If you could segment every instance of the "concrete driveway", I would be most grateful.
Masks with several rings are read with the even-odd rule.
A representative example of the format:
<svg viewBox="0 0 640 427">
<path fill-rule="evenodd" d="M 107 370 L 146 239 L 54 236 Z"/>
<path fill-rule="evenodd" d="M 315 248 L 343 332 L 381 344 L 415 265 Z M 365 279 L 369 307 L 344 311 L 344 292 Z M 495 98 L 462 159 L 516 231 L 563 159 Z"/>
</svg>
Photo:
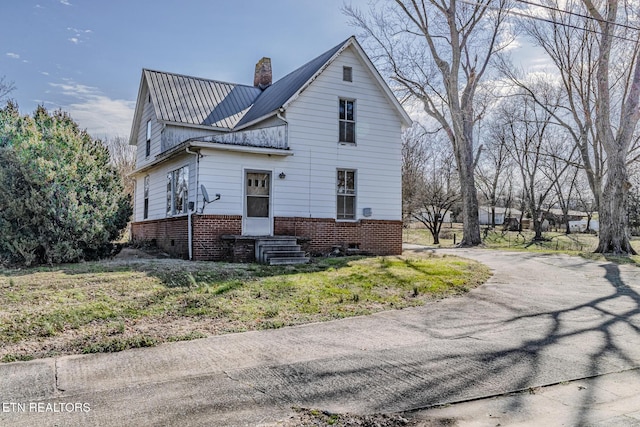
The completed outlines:
<svg viewBox="0 0 640 427">
<path fill-rule="evenodd" d="M 590 261 L 576 257 L 493 251 L 476 249 L 441 251 L 479 260 L 493 269 L 494 275 L 487 283 L 464 296 L 438 301 L 416 308 L 304 326 L 228 335 L 109 354 L 64 357 L 0 365 L 0 425 L 218 425 L 222 426 L 270 424 L 289 417 L 293 406 L 362 414 L 410 411 L 622 371 L 638 377 L 640 362 L 640 269 L 633 266 Z M 585 425 L 591 420 L 588 403 L 581 407 L 574 425 Z M 515 398 L 509 404 L 516 410 L 526 404 L 526 398 Z M 584 393 L 585 403 L 594 397 Z"/>
</svg>

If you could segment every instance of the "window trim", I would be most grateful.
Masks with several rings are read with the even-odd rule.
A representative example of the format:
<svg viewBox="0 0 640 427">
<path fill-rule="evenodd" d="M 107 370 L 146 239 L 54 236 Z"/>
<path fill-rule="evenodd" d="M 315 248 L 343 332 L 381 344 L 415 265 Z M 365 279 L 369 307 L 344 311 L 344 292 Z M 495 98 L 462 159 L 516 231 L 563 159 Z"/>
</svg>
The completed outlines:
<svg viewBox="0 0 640 427">
<path fill-rule="evenodd" d="M 150 155 L 151 149 L 151 130 L 152 132 L 151 125 L 151 120 L 147 120 L 146 139 L 145 156 L 147 159 Z"/>
<path fill-rule="evenodd" d="M 165 207 L 166 215 L 167 218 L 179 216 L 188 215 L 189 211 L 189 194 L 190 176 L 189 163 L 176 169 L 167 172 L 167 203 Z M 176 193 L 177 189 L 176 182 L 180 171 L 183 171 L 186 177 L 186 195 L 185 195 L 181 212 L 177 212 L 176 205 Z M 170 184 L 171 189 L 168 188 Z"/>
<path fill-rule="evenodd" d="M 356 100 L 349 98 L 344 98 L 340 97 L 338 105 L 338 143 L 344 145 L 356 145 L 357 140 L 356 129 L 357 115 L 356 108 Z M 351 123 L 353 126 L 353 141 L 347 141 L 342 139 L 342 123 L 346 124 Z M 352 120 L 347 119 L 347 103 L 352 103 Z M 344 102 L 345 119 L 341 118 L 340 110 Z M 346 134 L 346 127 L 345 132 Z"/>
<path fill-rule="evenodd" d="M 144 177 L 143 184 L 143 219 L 148 219 L 149 209 L 149 201 L 150 181 L 150 177 L 151 176 L 147 175 Z"/>
<path fill-rule="evenodd" d="M 336 221 L 349 222 L 353 222 L 358 220 L 357 213 L 357 198 L 358 194 L 357 187 L 357 169 L 337 168 L 336 171 L 336 185 L 335 189 L 336 193 L 336 205 L 335 209 L 336 215 Z M 338 201 L 340 197 L 344 198 L 351 197 L 353 200 L 353 217 L 349 218 L 345 217 L 340 218 L 341 215 L 338 210 L 339 205 Z M 349 172 L 353 173 L 353 194 L 347 194 L 348 188 L 344 193 L 340 193 L 339 187 L 340 177 L 340 171 L 345 173 Z M 343 203 L 343 206 L 347 205 Z M 341 214 L 344 216 L 344 212 Z M 346 175 L 345 180 L 346 182 Z"/>
<path fill-rule="evenodd" d="M 347 66 L 343 66 L 343 81 L 348 82 L 353 82 L 353 67 Z"/>
</svg>

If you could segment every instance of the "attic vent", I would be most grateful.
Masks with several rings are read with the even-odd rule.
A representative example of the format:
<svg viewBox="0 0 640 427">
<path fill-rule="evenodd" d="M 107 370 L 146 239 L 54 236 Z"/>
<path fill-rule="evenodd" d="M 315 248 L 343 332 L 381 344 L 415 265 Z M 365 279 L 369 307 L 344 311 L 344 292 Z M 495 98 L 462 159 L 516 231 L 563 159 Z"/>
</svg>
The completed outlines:
<svg viewBox="0 0 640 427">
<path fill-rule="evenodd" d="M 343 66 L 343 81 L 352 82 L 352 67 Z"/>
</svg>

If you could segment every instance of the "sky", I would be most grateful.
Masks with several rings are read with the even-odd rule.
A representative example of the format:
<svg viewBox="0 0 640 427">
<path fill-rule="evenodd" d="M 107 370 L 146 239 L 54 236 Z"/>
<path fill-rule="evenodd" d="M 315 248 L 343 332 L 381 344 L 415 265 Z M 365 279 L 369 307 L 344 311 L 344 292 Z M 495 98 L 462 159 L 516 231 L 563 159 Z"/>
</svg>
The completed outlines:
<svg viewBox="0 0 640 427">
<path fill-rule="evenodd" d="M 14 83 L 16 88 L 9 96 L 18 102 L 22 113 L 30 113 L 40 104 L 51 110 L 61 108 L 69 113 L 80 125 L 96 138 L 129 137 L 142 68 L 146 68 L 236 83 L 253 84 L 253 75 L 256 62 L 265 55 L 272 59 L 274 81 L 360 31 L 348 24 L 348 19 L 341 11 L 345 0 L 32 0 L 0 0 L 0 76 Z M 366 9 L 367 0 L 349 0 L 348 4 Z"/>
<path fill-rule="evenodd" d="M 66 111 L 95 137 L 129 136 L 142 68 L 172 72 L 236 83 L 253 84 L 253 75 L 256 62 L 265 55 L 272 58 L 274 81 L 357 32 L 341 12 L 343 0 L 115 0 L 2 0 L 0 6 L 0 75 L 13 82 L 16 88 L 10 96 L 17 101 L 22 113 L 30 113 L 40 104 L 51 110 L 60 108 Z M 366 0 L 349 2 L 365 6 Z"/>
</svg>

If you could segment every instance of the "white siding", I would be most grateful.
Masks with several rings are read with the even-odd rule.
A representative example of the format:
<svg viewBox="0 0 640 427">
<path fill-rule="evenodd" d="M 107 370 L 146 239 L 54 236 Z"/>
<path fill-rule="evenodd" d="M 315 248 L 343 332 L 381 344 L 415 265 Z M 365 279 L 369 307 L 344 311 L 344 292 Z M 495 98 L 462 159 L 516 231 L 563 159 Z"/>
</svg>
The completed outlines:
<svg viewBox="0 0 640 427">
<path fill-rule="evenodd" d="M 144 105 L 138 126 L 137 143 L 137 169 L 153 161 L 155 157 L 161 152 L 160 141 L 162 126 L 156 119 L 155 112 L 152 103 L 149 102 L 149 92 L 146 83 L 143 87 L 143 95 L 141 98 Z M 152 125 L 150 155 L 146 157 L 146 141 L 147 123 L 150 119 Z"/>
<path fill-rule="evenodd" d="M 147 220 L 163 219 L 167 217 L 166 211 L 167 183 L 167 173 L 184 166 L 189 166 L 189 201 L 195 201 L 196 188 L 195 179 L 195 168 L 196 164 L 194 155 L 190 155 L 185 153 L 159 165 L 146 173 L 138 175 L 136 180 L 135 203 L 135 210 L 134 215 L 135 221 L 143 221 L 144 201 L 144 176 L 148 174 L 150 178 L 149 199 L 149 214 Z"/>
<path fill-rule="evenodd" d="M 349 48 L 326 69 L 291 105 L 287 111 L 286 117 L 289 122 L 289 143 L 295 154 L 292 158 L 287 177 L 289 190 L 300 197 L 290 197 L 279 201 L 288 205 L 280 208 L 292 212 L 302 212 L 311 217 L 336 217 L 336 168 L 357 170 L 356 180 L 357 190 L 356 219 L 362 218 L 362 208 L 372 208 L 372 219 L 401 220 L 401 120 L 367 68 Z M 338 103 L 340 98 L 355 99 L 356 145 L 343 145 L 338 143 Z M 353 82 L 343 82 L 342 77 L 343 66 L 350 66 L 353 70 Z"/>
<path fill-rule="evenodd" d="M 336 169 L 356 169 L 356 219 L 362 219 L 363 208 L 372 208 L 372 219 L 401 220 L 401 119 L 368 69 L 359 59 L 352 48 L 348 48 L 288 107 L 285 116 L 289 124 L 287 140 L 294 155 L 282 157 L 205 149 L 201 151 L 199 183 L 195 182 L 196 165 L 194 155 L 185 155 L 162 164 L 149 173 L 151 182 L 149 219 L 165 218 L 166 173 L 188 163 L 190 168 L 189 200 L 197 202 L 198 213 L 202 207 L 202 195 L 198 189 L 203 183 L 212 199 L 219 192 L 222 199 L 206 206 L 204 213 L 215 214 L 244 215 L 244 173 L 247 169 L 272 171 L 272 215 L 277 216 L 296 216 L 318 218 L 336 218 Z M 342 145 L 338 143 L 338 102 L 340 98 L 356 99 L 356 145 Z M 163 132 L 169 145 L 211 132 L 168 127 Z M 136 221 L 142 220 L 143 200 L 143 176 L 137 176 Z M 160 126 L 154 126 L 151 158 L 158 154 L 160 149 Z M 151 113 L 145 105 L 140 131 L 139 141 L 145 142 L 146 121 Z M 353 82 L 343 82 L 342 77 L 343 65 L 353 68 Z M 144 143 L 138 145 L 138 168 L 144 163 Z M 260 126 L 275 125 L 274 119 Z M 286 174 L 286 179 L 278 179 L 281 172 Z"/>
</svg>

